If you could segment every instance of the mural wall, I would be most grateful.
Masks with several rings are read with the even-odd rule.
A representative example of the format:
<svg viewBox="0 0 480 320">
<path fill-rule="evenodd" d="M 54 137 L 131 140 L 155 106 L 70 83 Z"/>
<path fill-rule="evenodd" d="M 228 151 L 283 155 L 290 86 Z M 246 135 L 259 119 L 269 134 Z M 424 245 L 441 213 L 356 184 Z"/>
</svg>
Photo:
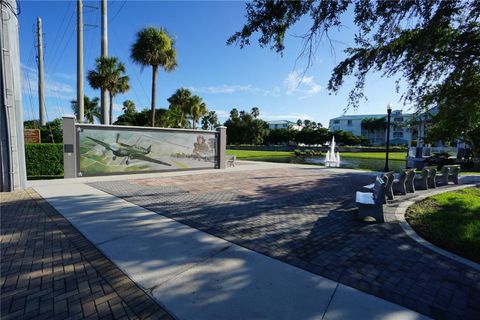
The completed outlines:
<svg viewBox="0 0 480 320">
<path fill-rule="evenodd" d="M 212 169 L 217 167 L 217 134 L 213 132 L 186 130 L 175 130 L 111 128 L 100 129 L 86 126 L 77 126 L 77 137 L 78 153 L 77 166 L 80 176 L 88 176 L 123 173 L 158 171 L 188 169 L 207 168 Z"/>
</svg>

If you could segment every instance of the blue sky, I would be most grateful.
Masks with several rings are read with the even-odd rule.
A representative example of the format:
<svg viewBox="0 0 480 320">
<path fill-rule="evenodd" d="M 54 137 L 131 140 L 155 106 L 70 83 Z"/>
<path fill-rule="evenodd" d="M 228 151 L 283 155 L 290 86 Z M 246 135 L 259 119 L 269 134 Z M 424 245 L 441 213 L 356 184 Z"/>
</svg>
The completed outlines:
<svg viewBox="0 0 480 320">
<path fill-rule="evenodd" d="M 108 2 L 109 20 L 109 54 L 116 56 L 125 63 L 130 80 L 131 89 L 128 93 L 116 96 L 114 116 L 121 114 L 121 103 L 127 99 L 133 100 L 139 109 L 150 106 L 151 68 L 142 69 L 130 61 L 129 52 L 137 31 L 146 26 L 163 26 L 175 37 L 178 63 L 178 68 L 172 73 L 159 72 L 157 86 L 157 107 L 168 107 L 167 99 L 177 88 L 184 87 L 189 88 L 205 100 L 210 110 L 216 110 L 221 120 L 225 120 L 233 106 L 243 111 L 259 106 L 262 119 L 271 120 L 287 119 L 294 120 L 299 118 L 317 121 L 326 126 L 329 119 L 341 115 L 347 103 L 348 93 L 354 82 L 353 78 L 348 79 L 340 93 L 331 96 L 326 88 L 332 69 L 344 56 L 342 51 L 353 43 L 354 28 L 350 14 L 345 16 L 343 29 L 331 35 L 334 40 L 334 54 L 329 43 L 325 42 L 318 48 L 314 63 L 302 78 L 306 60 L 296 60 L 301 50 L 301 40 L 297 37 L 306 31 L 309 25 L 309 19 L 303 19 L 287 34 L 286 47 L 283 57 L 266 48 L 260 48 L 254 38 L 251 46 L 242 49 L 226 45 L 227 38 L 243 26 L 245 19 L 245 3 L 241 1 L 216 1 L 212 2 L 194 1 L 146 1 L 117 0 Z M 71 113 L 69 100 L 76 98 L 76 1 L 21 1 L 20 34 L 24 115 L 26 119 L 38 118 L 37 77 L 33 30 L 37 17 L 42 17 L 45 42 L 46 116 L 50 120 L 64 113 Z M 368 101 L 362 104 L 358 110 L 349 110 L 347 114 L 370 113 L 383 113 L 390 100 L 397 108 L 406 109 L 398 102 L 400 95 L 395 92 L 394 79 L 383 79 L 377 74 L 372 74 L 368 79 L 366 90 Z M 84 2 L 84 55 L 85 73 L 94 66 L 94 59 L 100 55 L 100 1 Z M 99 92 L 91 89 L 85 80 L 85 93 L 90 97 L 99 96 Z"/>
</svg>

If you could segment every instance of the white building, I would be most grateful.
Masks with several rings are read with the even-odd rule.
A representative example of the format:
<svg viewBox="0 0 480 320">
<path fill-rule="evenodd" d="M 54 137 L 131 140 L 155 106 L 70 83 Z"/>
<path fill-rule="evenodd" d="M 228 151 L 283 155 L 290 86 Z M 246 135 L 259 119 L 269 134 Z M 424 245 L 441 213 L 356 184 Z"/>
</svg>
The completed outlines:
<svg viewBox="0 0 480 320">
<path fill-rule="evenodd" d="M 278 129 L 286 129 L 291 128 L 295 130 L 300 130 L 301 128 L 302 127 L 298 126 L 296 122 L 294 122 L 287 120 L 278 120 L 274 121 L 266 121 L 268 125 L 269 129 L 273 130 Z"/>
<path fill-rule="evenodd" d="M 329 122 L 329 130 L 332 131 L 340 130 L 352 132 L 356 136 L 363 136 L 369 139 L 372 145 L 384 145 L 386 142 L 386 130 L 375 130 L 373 131 L 365 129 L 362 125 L 362 121 L 365 119 L 374 118 L 386 118 L 388 114 L 371 114 L 367 115 L 345 115 L 331 119 Z M 391 116 L 390 145 L 407 145 L 411 139 L 411 134 L 408 122 L 413 116 L 413 114 L 402 113 L 402 110 L 393 110 Z"/>
</svg>

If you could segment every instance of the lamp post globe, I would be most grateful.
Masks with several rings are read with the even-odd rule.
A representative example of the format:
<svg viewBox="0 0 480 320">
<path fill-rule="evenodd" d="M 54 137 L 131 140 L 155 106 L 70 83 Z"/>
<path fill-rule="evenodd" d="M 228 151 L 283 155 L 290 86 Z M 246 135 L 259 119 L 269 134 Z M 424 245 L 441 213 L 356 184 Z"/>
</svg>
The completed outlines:
<svg viewBox="0 0 480 320">
<path fill-rule="evenodd" d="M 389 161 L 389 154 L 390 134 L 390 125 L 391 119 L 392 105 L 390 102 L 387 106 L 387 125 L 386 144 L 386 154 L 385 163 L 384 172 L 390 172 L 388 163 Z"/>
</svg>

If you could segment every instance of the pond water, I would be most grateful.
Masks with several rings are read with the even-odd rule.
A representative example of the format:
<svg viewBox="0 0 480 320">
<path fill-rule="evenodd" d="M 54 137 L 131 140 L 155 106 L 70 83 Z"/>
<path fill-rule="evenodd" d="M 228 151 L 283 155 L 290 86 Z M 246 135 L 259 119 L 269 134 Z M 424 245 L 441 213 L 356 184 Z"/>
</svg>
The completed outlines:
<svg viewBox="0 0 480 320">
<path fill-rule="evenodd" d="M 385 163 L 385 161 L 380 159 L 373 159 L 351 158 L 341 158 L 340 168 L 365 169 L 375 171 L 383 171 Z M 324 166 L 324 157 L 307 157 L 285 156 L 287 157 L 253 158 L 248 158 L 243 160 L 274 162 L 287 163 L 310 164 Z M 389 160 L 389 169 L 396 172 L 400 172 L 403 169 L 405 169 L 405 160 Z"/>
</svg>

